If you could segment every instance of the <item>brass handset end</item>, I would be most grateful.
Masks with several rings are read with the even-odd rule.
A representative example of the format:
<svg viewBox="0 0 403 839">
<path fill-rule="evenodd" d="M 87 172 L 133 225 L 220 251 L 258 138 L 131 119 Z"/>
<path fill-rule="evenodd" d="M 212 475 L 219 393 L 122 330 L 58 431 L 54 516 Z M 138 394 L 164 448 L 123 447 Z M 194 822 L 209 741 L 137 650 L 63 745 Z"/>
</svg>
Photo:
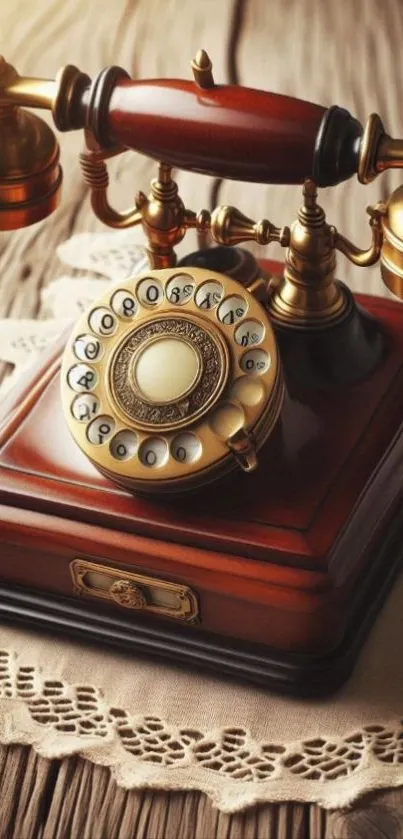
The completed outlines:
<svg viewBox="0 0 403 839">
<path fill-rule="evenodd" d="M 59 201 L 62 173 L 59 163 L 59 147 L 53 132 L 45 122 L 35 115 L 18 107 L 18 96 L 30 89 L 12 66 L 3 59 L 0 62 L 0 113 L 1 135 L 0 186 L 0 230 L 12 230 L 27 226 L 45 218 L 55 209 Z"/>
<path fill-rule="evenodd" d="M 398 297 L 403 300 L 403 186 L 400 187 L 394 191 L 386 205 L 383 205 L 382 224 L 383 243 L 382 246 L 380 263 L 382 279 L 389 290 Z"/>
<path fill-rule="evenodd" d="M 377 114 L 371 114 L 368 119 L 366 124 L 361 142 L 360 148 L 358 168 L 358 180 L 363 184 L 367 184 L 373 181 L 377 175 L 389 168 L 403 168 L 403 139 L 395 139 L 391 137 L 385 132 L 383 124 L 380 118 Z"/>
</svg>

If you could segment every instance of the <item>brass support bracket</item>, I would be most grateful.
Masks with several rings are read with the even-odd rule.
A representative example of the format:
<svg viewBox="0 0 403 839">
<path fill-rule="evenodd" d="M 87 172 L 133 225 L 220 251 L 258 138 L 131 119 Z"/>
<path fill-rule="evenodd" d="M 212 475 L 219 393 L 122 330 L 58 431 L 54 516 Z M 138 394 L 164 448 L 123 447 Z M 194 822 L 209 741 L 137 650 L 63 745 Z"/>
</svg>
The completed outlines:
<svg viewBox="0 0 403 839">
<path fill-rule="evenodd" d="M 372 241 L 370 246 L 367 250 L 362 250 L 357 247 L 349 240 L 337 231 L 336 227 L 331 227 L 333 238 L 334 247 L 341 252 L 354 264 L 360 267 L 368 267 L 374 265 L 380 257 L 383 240 L 382 219 L 386 212 L 386 204 L 379 202 L 375 205 L 367 208 L 367 212 L 370 217 L 369 223 L 372 231 Z"/>
<path fill-rule="evenodd" d="M 109 184 L 109 178 L 105 161 L 126 151 L 120 147 L 106 150 L 101 148 L 90 131 L 85 130 L 86 150 L 80 154 L 79 160 L 84 180 L 91 190 L 91 206 L 96 216 L 104 223 L 111 227 L 121 229 L 136 225 L 142 221 L 142 217 L 136 206 L 130 208 L 124 211 L 116 211 L 109 203 L 107 195 Z"/>
</svg>

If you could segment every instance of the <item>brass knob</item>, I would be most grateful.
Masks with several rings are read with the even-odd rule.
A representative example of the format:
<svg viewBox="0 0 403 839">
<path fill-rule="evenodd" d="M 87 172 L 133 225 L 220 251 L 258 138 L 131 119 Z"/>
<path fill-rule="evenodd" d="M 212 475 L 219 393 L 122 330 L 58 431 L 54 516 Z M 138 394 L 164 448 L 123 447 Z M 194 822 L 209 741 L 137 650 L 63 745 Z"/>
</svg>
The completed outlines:
<svg viewBox="0 0 403 839">
<path fill-rule="evenodd" d="M 113 600 L 125 608 L 137 609 L 138 610 L 146 607 L 147 603 L 145 595 L 141 587 L 128 580 L 117 580 L 110 587 L 109 592 Z"/>
<path fill-rule="evenodd" d="M 211 234 L 214 240 L 222 245 L 236 245 L 246 241 L 254 241 L 260 245 L 266 245 L 274 241 L 278 242 L 285 247 L 288 243 L 289 233 L 288 228 L 278 228 L 267 219 L 262 219 L 256 222 L 244 215 L 236 207 L 223 205 L 218 207 L 212 212 L 209 225 Z M 201 229 L 207 227 L 208 221 L 204 211 L 199 214 L 198 223 Z"/>
<path fill-rule="evenodd" d="M 191 63 L 191 66 L 195 82 L 200 87 L 206 89 L 214 87 L 214 81 L 212 69 L 212 63 L 207 53 L 204 49 L 200 49 Z"/>
</svg>

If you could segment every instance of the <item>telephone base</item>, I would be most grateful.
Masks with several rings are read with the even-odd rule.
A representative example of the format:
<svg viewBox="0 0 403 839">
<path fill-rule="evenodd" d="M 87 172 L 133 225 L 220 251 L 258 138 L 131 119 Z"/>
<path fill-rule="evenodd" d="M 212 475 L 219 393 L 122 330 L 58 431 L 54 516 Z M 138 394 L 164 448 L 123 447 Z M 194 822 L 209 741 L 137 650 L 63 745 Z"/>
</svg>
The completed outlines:
<svg viewBox="0 0 403 839">
<path fill-rule="evenodd" d="M 379 298 L 357 297 L 359 303 L 378 321 L 385 339 L 385 354 L 372 374 L 361 381 L 320 391 L 295 383 L 285 402 L 280 424 L 260 454 L 260 468 L 250 475 L 233 474 L 231 479 L 197 493 L 163 501 L 128 495 L 97 472 L 68 434 L 60 403 L 60 360 L 66 336 L 1 404 L 0 426 L 0 617 L 68 632 L 140 652 L 151 652 L 194 667 L 208 667 L 293 693 L 322 693 L 336 688 L 346 678 L 402 559 L 403 548 L 403 305 Z"/>
<path fill-rule="evenodd" d="M 257 644 L 237 642 L 193 628 L 191 633 L 166 621 L 163 627 L 134 617 L 126 618 L 108 609 L 96 610 L 84 601 L 72 602 L 71 598 L 45 595 L 11 586 L 0 586 L 0 620 L 29 626 L 56 634 L 65 634 L 92 643 L 119 649 L 135 655 L 152 655 L 193 669 L 216 673 L 226 677 L 238 679 L 286 694 L 307 697 L 323 696 L 338 690 L 350 676 L 361 649 L 402 563 L 403 557 L 403 521 L 401 515 L 390 528 L 387 539 L 373 557 L 369 571 L 356 589 L 356 602 L 343 639 L 336 648 L 322 655 L 289 654 Z"/>
</svg>

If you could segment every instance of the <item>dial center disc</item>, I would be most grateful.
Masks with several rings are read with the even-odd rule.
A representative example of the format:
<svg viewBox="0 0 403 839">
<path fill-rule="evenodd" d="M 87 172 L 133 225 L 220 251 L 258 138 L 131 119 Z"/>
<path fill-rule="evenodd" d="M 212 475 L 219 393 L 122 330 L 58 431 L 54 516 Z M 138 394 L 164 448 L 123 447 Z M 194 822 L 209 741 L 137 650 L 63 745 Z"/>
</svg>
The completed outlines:
<svg viewBox="0 0 403 839">
<path fill-rule="evenodd" d="M 219 398 L 225 386 L 230 368 L 228 347 L 219 330 L 190 314 L 184 317 L 168 314 L 159 318 L 150 319 L 128 333 L 112 355 L 108 372 L 111 400 L 136 427 L 149 429 L 176 428 L 183 427 L 205 414 Z"/>
<path fill-rule="evenodd" d="M 202 369 L 201 357 L 194 346 L 182 338 L 173 336 L 162 336 L 150 341 L 139 349 L 134 358 L 132 372 L 133 381 L 140 396 L 148 402 L 160 405 L 176 401 L 184 397 L 193 390 L 199 379 Z"/>
</svg>

